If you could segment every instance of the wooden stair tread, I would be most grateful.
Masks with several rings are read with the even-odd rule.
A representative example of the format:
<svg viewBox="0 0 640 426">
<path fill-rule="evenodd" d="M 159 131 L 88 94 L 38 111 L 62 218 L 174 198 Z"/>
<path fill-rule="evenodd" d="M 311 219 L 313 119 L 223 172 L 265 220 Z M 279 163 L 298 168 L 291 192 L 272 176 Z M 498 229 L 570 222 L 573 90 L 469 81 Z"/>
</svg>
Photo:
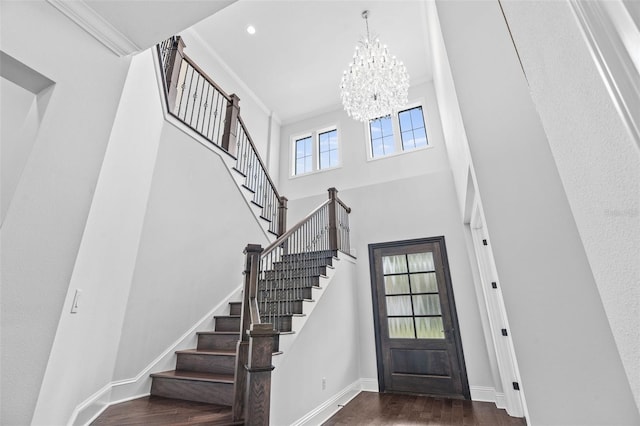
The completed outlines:
<svg viewBox="0 0 640 426">
<path fill-rule="evenodd" d="M 236 356 L 236 350 L 227 350 L 221 349 L 209 350 L 187 349 L 185 350 L 179 350 L 174 352 L 177 354 L 194 354 L 209 355 L 216 356 L 214 355 L 227 356 Z"/>
<path fill-rule="evenodd" d="M 214 373 L 198 372 L 179 370 L 172 370 L 158 373 L 152 373 L 151 377 L 165 378 L 169 379 L 190 380 L 234 384 L 234 376 L 230 374 L 218 374 Z"/>
<path fill-rule="evenodd" d="M 238 335 L 239 337 L 240 333 L 239 332 L 231 331 L 199 331 L 195 333 L 197 334 L 208 335 Z"/>
</svg>

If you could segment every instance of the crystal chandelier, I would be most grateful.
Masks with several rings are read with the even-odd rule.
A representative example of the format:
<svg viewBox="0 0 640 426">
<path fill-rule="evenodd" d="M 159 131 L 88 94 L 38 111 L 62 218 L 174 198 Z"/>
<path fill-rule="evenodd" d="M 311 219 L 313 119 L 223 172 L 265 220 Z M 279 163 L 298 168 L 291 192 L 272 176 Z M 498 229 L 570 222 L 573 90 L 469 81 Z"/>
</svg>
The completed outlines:
<svg viewBox="0 0 640 426">
<path fill-rule="evenodd" d="M 369 34 L 368 17 L 370 11 L 364 10 L 361 16 L 366 21 L 367 37 L 356 48 L 352 62 L 343 74 L 340 87 L 343 106 L 350 117 L 365 122 L 388 115 L 395 112 L 407 104 L 409 77 L 403 63 L 394 56 L 390 57 L 386 45 L 382 45 L 377 37 L 372 41 Z"/>
</svg>

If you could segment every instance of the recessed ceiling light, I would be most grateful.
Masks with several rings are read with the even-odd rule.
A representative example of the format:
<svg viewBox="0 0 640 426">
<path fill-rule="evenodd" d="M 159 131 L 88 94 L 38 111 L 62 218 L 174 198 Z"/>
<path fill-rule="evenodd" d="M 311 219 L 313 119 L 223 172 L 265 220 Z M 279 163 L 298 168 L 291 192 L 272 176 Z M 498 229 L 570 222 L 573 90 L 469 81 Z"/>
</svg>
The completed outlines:
<svg viewBox="0 0 640 426">
<path fill-rule="evenodd" d="M 254 26 L 253 25 L 249 25 L 246 29 L 247 32 L 252 35 L 255 34 L 256 30 Z"/>
</svg>

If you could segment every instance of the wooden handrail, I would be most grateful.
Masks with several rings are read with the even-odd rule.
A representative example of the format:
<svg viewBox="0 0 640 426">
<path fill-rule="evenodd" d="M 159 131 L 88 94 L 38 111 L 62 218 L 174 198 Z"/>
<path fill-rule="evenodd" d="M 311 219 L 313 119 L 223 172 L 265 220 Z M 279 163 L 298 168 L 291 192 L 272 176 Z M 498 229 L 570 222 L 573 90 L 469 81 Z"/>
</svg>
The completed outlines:
<svg viewBox="0 0 640 426">
<path fill-rule="evenodd" d="M 233 411 L 235 420 L 244 419 L 245 424 L 268 426 L 269 420 L 271 357 L 274 339 L 278 332 L 283 316 L 269 309 L 261 313 L 258 309 L 272 303 L 290 303 L 290 297 L 284 296 L 288 300 L 272 299 L 258 300 L 258 285 L 261 279 L 266 286 L 266 280 L 271 279 L 280 282 L 284 281 L 276 275 L 280 272 L 276 265 L 283 262 L 285 256 L 290 254 L 304 267 L 309 267 L 320 263 L 321 259 L 313 256 L 320 253 L 324 256 L 331 256 L 338 250 L 348 250 L 349 246 L 340 232 L 345 232 L 348 241 L 348 227 L 343 230 L 341 213 L 348 215 L 351 209 L 337 197 L 337 190 L 330 187 L 328 199 L 322 203 L 263 250 L 260 245 L 249 244 L 244 251 L 246 255 L 244 293 L 241 316 L 241 331 L 242 335 L 237 347 L 236 380 Z M 297 291 L 296 283 L 275 288 L 279 291 Z M 262 323 L 263 317 L 274 322 Z M 313 254 L 301 251 L 310 250 Z M 289 252 L 289 243 L 293 251 Z M 272 279 L 269 274 L 276 274 Z M 304 263 L 310 261 L 311 265 Z"/>
<path fill-rule="evenodd" d="M 244 122 L 240 116 L 238 116 L 238 121 L 247 135 L 247 138 L 253 150 L 257 153 L 259 152 L 256 147 L 250 135 L 247 131 Z M 268 173 L 267 172 L 266 176 L 271 187 L 278 198 L 282 197 L 278 193 L 276 186 L 273 182 Z M 259 155 L 257 156 L 259 163 L 263 170 L 268 170 L 261 157 Z"/>
<path fill-rule="evenodd" d="M 294 233 L 299 229 L 313 216 L 324 207 L 330 203 L 330 200 L 326 200 L 307 215 L 296 224 L 283 234 L 277 239 L 264 249 L 261 256 L 265 256 L 270 253 L 275 249 L 280 246 Z"/>
<path fill-rule="evenodd" d="M 236 169 L 245 175 L 245 185 L 253 191 L 253 201 L 262 206 L 262 217 L 270 221 L 269 231 L 280 236 L 285 230 L 286 218 L 280 216 L 286 213 L 286 201 L 279 193 L 257 148 L 240 115 L 239 97 L 235 94 L 228 94 L 196 64 L 194 60 L 184 53 L 185 44 L 180 36 L 174 36 L 158 45 L 158 53 L 160 58 L 167 109 L 169 113 L 236 160 Z"/>
<path fill-rule="evenodd" d="M 231 99 L 231 95 L 228 94 L 217 84 L 207 75 L 205 71 L 204 71 L 187 55 L 183 53 L 183 59 L 187 62 L 204 78 L 218 91 L 229 101 Z"/>
<path fill-rule="evenodd" d="M 345 204 L 342 200 L 337 197 L 337 190 L 334 188 L 329 188 L 330 198 L 323 202 L 279 237 L 263 250 L 261 257 L 264 257 L 280 246 L 294 233 L 299 229 L 312 217 L 325 206 L 329 205 L 332 201 L 331 194 L 336 194 L 333 199 L 337 203 L 344 208 L 347 213 L 351 213 L 352 209 Z"/>
</svg>

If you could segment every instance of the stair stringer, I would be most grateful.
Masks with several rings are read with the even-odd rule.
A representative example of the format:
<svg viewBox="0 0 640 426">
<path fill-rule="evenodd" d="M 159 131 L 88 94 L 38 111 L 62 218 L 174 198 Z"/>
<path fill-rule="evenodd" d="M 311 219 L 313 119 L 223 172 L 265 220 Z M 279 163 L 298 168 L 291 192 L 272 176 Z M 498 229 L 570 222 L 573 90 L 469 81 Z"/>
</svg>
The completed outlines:
<svg viewBox="0 0 640 426">
<path fill-rule="evenodd" d="M 277 374 L 277 367 L 281 365 L 287 354 L 287 350 L 292 346 L 301 332 L 313 311 L 315 310 L 335 275 L 338 274 L 343 267 L 345 262 L 349 262 L 354 263 L 355 259 L 351 256 L 338 251 L 337 256 L 334 256 L 334 265 L 326 268 L 326 274 L 320 277 L 319 287 L 312 287 L 312 300 L 303 302 L 303 313 L 299 315 L 294 315 L 292 319 L 292 332 L 281 333 L 279 337 L 279 349 L 278 356 L 274 356 L 273 360 L 273 364 L 276 369 L 273 374 Z"/>
<path fill-rule="evenodd" d="M 339 260 L 333 262 L 335 267 L 320 284 L 322 288 L 315 295 L 315 302 L 303 306 L 306 316 L 296 317 L 293 323 L 294 334 L 284 334 L 280 336 L 282 354 L 273 358 L 274 368 L 271 383 L 271 425 L 314 425 L 321 424 L 351 398 L 364 389 L 360 366 L 361 329 L 360 306 L 368 294 L 361 294 L 356 278 L 360 267 L 354 257 L 339 252 Z"/>
<path fill-rule="evenodd" d="M 169 113 L 166 102 L 164 98 L 164 89 L 160 67 L 159 60 L 156 54 L 153 55 L 155 65 L 156 81 L 158 85 L 159 95 L 162 99 L 161 104 L 165 121 L 189 136 L 215 154 L 219 156 L 225 165 L 227 171 L 235 183 L 238 190 L 242 195 L 247 205 L 252 212 L 255 219 L 270 242 L 273 242 L 277 237 L 269 231 L 270 222 L 261 217 L 261 208 L 252 202 L 253 196 L 253 192 L 245 186 L 245 177 L 235 169 L 236 163 L 236 158 L 217 145 L 211 142 Z"/>
</svg>

